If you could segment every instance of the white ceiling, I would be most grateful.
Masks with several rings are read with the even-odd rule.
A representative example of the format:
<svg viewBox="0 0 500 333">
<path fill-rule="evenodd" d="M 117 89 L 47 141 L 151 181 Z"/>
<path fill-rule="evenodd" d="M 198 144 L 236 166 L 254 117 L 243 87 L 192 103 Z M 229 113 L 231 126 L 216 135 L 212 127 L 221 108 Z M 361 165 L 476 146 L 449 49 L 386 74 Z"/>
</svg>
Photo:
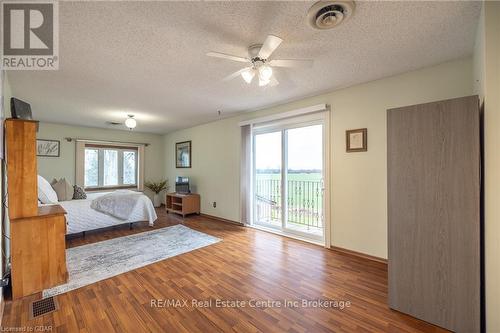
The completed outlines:
<svg viewBox="0 0 500 333">
<path fill-rule="evenodd" d="M 480 8 L 480 2 L 356 2 L 356 9 L 351 19 L 335 29 L 323 31 L 314 30 L 306 24 L 306 12 L 313 2 L 208 2 L 60 2 L 60 69 L 56 71 L 12 71 L 8 73 L 14 95 L 31 103 L 34 117 L 43 121 L 98 127 L 111 127 L 105 121 L 123 121 L 128 113 L 135 114 L 139 122 L 136 131 L 162 133 L 218 119 L 217 110 L 222 110 L 223 116 L 264 107 L 412 70 L 471 55 Z M 313 69 L 279 69 L 275 71 L 280 85 L 272 87 L 249 86 L 240 78 L 225 83 L 220 79 L 241 68 L 243 64 L 205 56 L 209 50 L 245 56 L 248 45 L 262 42 L 269 33 L 285 39 L 273 56 L 281 59 L 310 58 L 315 60 Z"/>
</svg>

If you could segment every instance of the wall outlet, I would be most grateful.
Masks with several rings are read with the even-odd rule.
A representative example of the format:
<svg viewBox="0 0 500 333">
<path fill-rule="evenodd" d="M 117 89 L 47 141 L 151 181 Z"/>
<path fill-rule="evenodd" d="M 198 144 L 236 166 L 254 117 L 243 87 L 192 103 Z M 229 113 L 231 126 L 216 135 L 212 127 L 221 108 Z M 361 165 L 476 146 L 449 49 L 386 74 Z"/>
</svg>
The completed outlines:
<svg viewBox="0 0 500 333">
<path fill-rule="evenodd" d="M 217 203 L 214 201 L 213 204 L 213 208 L 216 208 Z"/>
</svg>

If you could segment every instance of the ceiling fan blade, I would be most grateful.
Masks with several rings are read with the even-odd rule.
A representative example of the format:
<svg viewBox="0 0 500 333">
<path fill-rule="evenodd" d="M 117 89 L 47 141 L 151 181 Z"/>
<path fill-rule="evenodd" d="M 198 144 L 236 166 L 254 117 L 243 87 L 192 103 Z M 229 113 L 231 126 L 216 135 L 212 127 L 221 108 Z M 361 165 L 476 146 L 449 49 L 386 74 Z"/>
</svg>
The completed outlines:
<svg viewBox="0 0 500 333">
<path fill-rule="evenodd" d="M 229 75 L 224 78 L 223 77 L 223 81 L 228 81 L 233 79 L 237 77 L 242 73 L 252 68 L 250 67 L 246 67 L 244 68 L 239 70 Z"/>
<path fill-rule="evenodd" d="M 313 63 L 313 60 L 300 59 L 294 60 L 281 60 L 278 59 L 274 60 L 270 60 L 269 65 L 277 67 L 290 67 L 299 68 L 297 67 L 307 68 L 312 67 Z"/>
<path fill-rule="evenodd" d="M 268 35 L 266 39 L 259 52 L 258 57 L 262 59 L 266 59 L 270 57 L 272 53 L 276 50 L 283 40 L 280 38 L 276 36 L 272 35 Z"/>
<path fill-rule="evenodd" d="M 251 62 L 249 59 L 237 56 L 231 55 L 226 54 L 217 52 L 208 52 L 206 55 L 211 57 L 215 57 L 229 60 L 241 62 L 247 62 L 245 63 Z"/>
</svg>

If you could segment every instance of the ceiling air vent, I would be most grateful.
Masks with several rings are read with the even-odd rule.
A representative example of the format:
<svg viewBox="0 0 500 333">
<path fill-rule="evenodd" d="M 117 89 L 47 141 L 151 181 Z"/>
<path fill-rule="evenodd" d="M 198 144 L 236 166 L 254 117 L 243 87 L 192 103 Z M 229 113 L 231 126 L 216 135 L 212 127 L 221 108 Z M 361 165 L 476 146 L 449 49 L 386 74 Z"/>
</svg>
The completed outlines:
<svg viewBox="0 0 500 333">
<path fill-rule="evenodd" d="M 352 14 L 354 10 L 355 6 L 354 1 L 319 1 L 310 8 L 308 12 L 308 21 L 311 26 L 316 29 L 330 29 L 337 26 L 348 19 Z"/>
</svg>

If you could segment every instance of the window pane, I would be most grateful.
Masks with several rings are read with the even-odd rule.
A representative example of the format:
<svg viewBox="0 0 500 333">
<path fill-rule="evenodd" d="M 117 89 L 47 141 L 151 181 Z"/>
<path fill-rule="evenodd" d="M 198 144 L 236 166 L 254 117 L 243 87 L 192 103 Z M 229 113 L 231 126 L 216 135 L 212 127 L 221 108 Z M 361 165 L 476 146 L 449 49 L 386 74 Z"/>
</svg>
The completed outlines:
<svg viewBox="0 0 500 333">
<path fill-rule="evenodd" d="M 282 163 L 282 135 L 281 131 L 273 132 L 255 135 L 255 184 L 254 194 L 255 210 L 255 216 L 256 222 L 281 227 L 282 199 L 281 201 L 282 189 L 281 183 L 282 179 L 281 175 Z"/>
<path fill-rule="evenodd" d="M 103 155 L 104 160 L 103 181 L 103 186 L 114 186 L 118 185 L 118 151 L 114 150 L 104 150 Z"/>
<path fill-rule="evenodd" d="M 124 151 L 123 154 L 123 184 L 126 185 L 135 185 L 136 183 L 136 152 L 132 151 Z"/>
<path fill-rule="evenodd" d="M 98 186 L 98 170 L 99 172 L 98 163 L 98 149 L 85 149 L 85 166 L 84 185 L 85 187 L 94 186 Z"/>
</svg>

